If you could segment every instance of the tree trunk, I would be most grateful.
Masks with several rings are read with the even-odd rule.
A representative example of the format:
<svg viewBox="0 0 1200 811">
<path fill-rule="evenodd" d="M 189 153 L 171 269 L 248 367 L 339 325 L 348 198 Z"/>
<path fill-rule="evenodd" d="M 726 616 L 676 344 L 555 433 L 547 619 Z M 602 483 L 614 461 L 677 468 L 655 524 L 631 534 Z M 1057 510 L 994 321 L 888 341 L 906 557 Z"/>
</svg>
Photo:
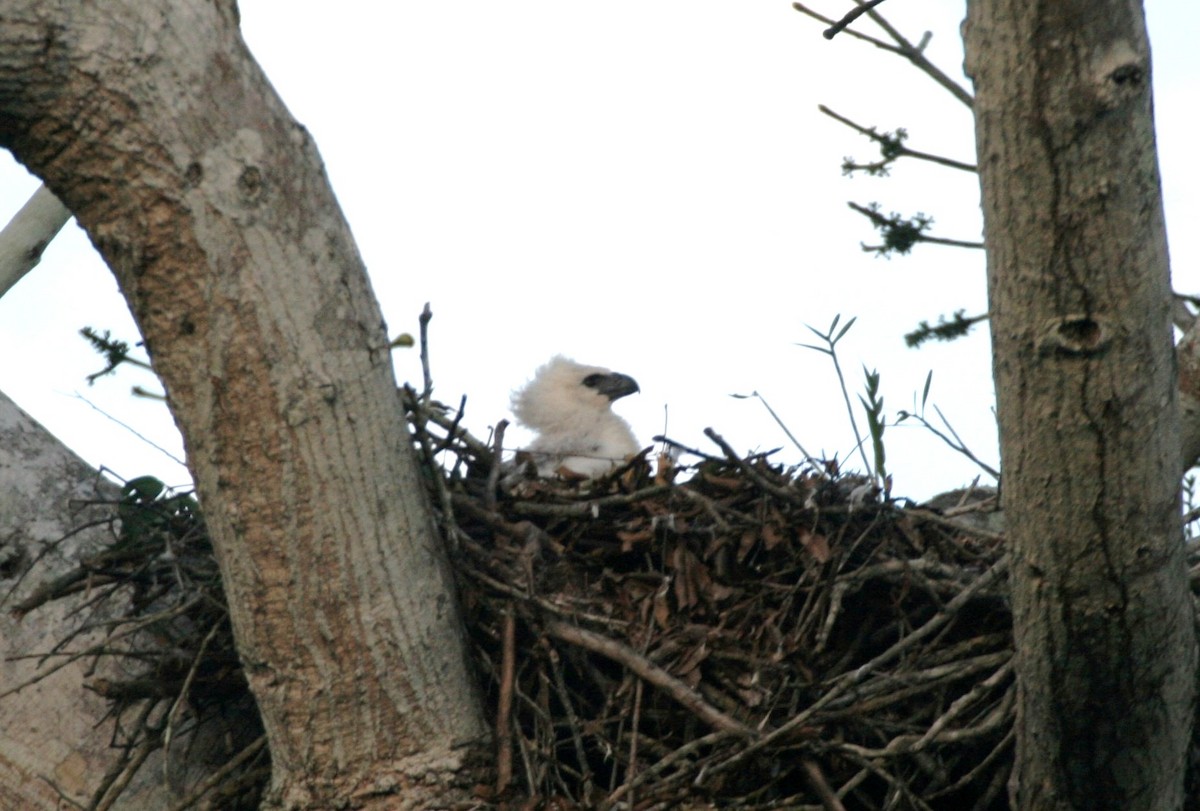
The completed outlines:
<svg viewBox="0 0 1200 811">
<path fill-rule="evenodd" d="M 8 0 L 0 11 L 0 142 L 43 179 L 78 219 L 115 273 L 141 330 L 181 431 L 223 575 L 239 650 L 264 719 L 274 767 L 270 805 L 289 808 L 442 806 L 467 796 L 487 740 L 446 558 L 431 519 L 395 389 L 385 328 L 362 265 L 308 133 L 290 117 L 241 41 L 232 0 L 106 0 Z"/>
<path fill-rule="evenodd" d="M 1006 522 L 1010 535 L 1019 690 L 1016 769 L 1011 787 L 1015 807 L 1026 809 L 1170 809 L 1182 806 L 1185 760 L 1193 717 L 1197 647 L 1184 561 L 1179 502 L 1180 426 L 1169 314 L 1169 271 L 1153 131 L 1149 50 L 1140 3 L 1123 0 L 1064 0 L 1033 4 L 1011 0 L 971 0 L 965 30 L 968 71 L 975 80 L 977 140 L 983 197 Z"/>
<path fill-rule="evenodd" d="M 20 619 L 9 610 L 33 588 L 75 569 L 82 554 L 107 540 L 104 528 L 95 525 L 80 532 L 80 527 L 103 520 L 110 510 L 94 506 L 96 498 L 115 498 L 115 489 L 0 392 L 0 731 L 0 808 L 27 811 L 54 811 L 65 807 L 64 800 L 77 808 L 90 801 L 98 780 L 116 762 L 118 750 L 110 745 L 108 730 L 98 731 L 111 711 L 106 701 L 82 685 L 96 673 L 91 659 L 78 660 L 47 674 L 40 659 L 27 657 L 56 649 L 72 623 L 79 624 L 80 605 L 89 598 L 54 603 Z M 155 757 L 125 790 L 118 808 L 127 811 L 169 808 L 173 798 L 162 779 L 163 762 Z M 34 686 L 28 683 L 39 675 L 43 676 Z M 15 694 L 8 692 L 28 684 Z"/>
</svg>

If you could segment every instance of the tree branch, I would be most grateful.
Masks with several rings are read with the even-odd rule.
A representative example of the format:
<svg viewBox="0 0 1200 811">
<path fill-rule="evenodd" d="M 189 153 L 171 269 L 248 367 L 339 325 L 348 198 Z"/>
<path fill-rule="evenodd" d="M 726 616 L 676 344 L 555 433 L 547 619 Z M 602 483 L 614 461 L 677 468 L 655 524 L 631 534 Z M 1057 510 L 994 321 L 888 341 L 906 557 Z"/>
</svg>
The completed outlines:
<svg viewBox="0 0 1200 811">
<path fill-rule="evenodd" d="M 27 273 L 39 263 L 44 250 L 69 219 L 71 213 L 46 186 L 42 184 L 0 233 L 0 298 L 4 295 Z"/>
<path fill-rule="evenodd" d="M 858 17 L 882 3 L 885 0 L 870 0 L 869 2 L 862 4 L 857 8 L 850 11 L 840 20 L 823 32 L 823 36 L 827 39 L 831 39 L 844 29 Z"/>
<path fill-rule="evenodd" d="M 902 254 L 907 254 L 917 242 L 922 242 L 962 248 L 983 249 L 984 243 L 929 236 L 923 232 L 934 222 L 931 218 L 919 213 L 909 220 L 904 220 L 898 213 L 887 216 L 880 213 L 876 205 L 865 206 L 849 201 L 848 206 L 869 219 L 884 237 L 884 244 L 876 246 L 862 245 L 863 251 L 885 255 L 893 251 Z"/>
<path fill-rule="evenodd" d="M 757 734 L 753 730 L 714 707 L 688 685 L 624 644 L 587 630 L 559 621 L 548 621 L 544 629 L 550 635 L 602 655 L 622 664 L 642 679 L 661 689 L 674 699 L 690 709 L 698 717 L 716 730 L 732 733 L 745 738 L 755 738 Z"/>
<path fill-rule="evenodd" d="M 972 94 L 942 71 L 924 56 L 923 48 L 927 38 L 919 45 L 914 45 L 902 35 L 871 7 L 863 11 L 893 39 L 894 45 L 847 28 L 845 33 L 882 49 L 899 55 L 924 72 L 969 108 L 973 107 L 973 98 Z M 810 9 L 802 3 L 794 2 L 792 7 L 803 14 L 832 26 L 836 26 L 837 22 Z M 865 4 L 861 0 L 855 0 L 861 6 Z"/>
<path fill-rule="evenodd" d="M 824 104 L 818 106 L 819 111 L 828 116 L 880 144 L 884 155 L 884 160 L 877 163 L 856 167 L 870 171 L 878 171 L 900 157 L 909 157 L 968 172 L 977 172 L 977 165 L 911 149 L 903 145 L 902 140 L 899 136 L 878 133 L 874 127 L 867 128 L 833 111 Z"/>
</svg>

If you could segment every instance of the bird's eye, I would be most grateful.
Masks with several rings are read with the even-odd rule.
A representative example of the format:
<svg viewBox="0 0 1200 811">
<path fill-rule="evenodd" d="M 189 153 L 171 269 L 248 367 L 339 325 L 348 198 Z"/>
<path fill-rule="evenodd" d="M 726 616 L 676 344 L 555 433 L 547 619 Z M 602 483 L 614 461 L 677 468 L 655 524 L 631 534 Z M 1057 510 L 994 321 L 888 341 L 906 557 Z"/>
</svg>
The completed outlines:
<svg viewBox="0 0 1200 811">
<path fill-rule="evenodd" d="M 584 378 L 582 382 L 584 386 L 595 388 L 602 382 L 604 375 L 597 373 L 593 373 Z"/>
</svg>

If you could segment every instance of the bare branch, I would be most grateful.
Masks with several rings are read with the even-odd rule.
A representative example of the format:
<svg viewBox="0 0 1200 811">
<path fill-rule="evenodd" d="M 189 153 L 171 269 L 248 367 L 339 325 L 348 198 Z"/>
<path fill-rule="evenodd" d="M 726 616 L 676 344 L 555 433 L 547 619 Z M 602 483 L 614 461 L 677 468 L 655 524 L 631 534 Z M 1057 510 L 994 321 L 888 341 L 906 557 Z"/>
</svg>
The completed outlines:
<svg viewBox="0 0 1200 811">
<path fill-rule="evenodd" d="M 556 620 L 546 623 L 545 630 L 550 635 L 600 654 L 623 664 L 639 677 L 659 688 L 693 712 L 696 716 L 716 730 L 734 734 L 751 740 L 758 737 L 753 730 L 711 705 L 698 693 L 682 681 L 626 645 L 591 631 Z"/>
<path fill-rule="evenodd" d="M 71 217 L 70 211 L 43 184 L 36 191 L 0 233 L 0 298 L 39 262 L 44 250 Z"/>
<path fill-rule="evenodd" d="M 823 32 L 823 36 L 827 39 L 831 39 L 844 29 L 851 23 L 860 16 L 883 2 L 885 0 L 870 0 L 870 1 L 847 13 L 843 18 Z"/>
<path fill-rule="evenodd" d="M 919 44 L 914 45 L 872 8 L 867 8 L 863 12 L 892 38 L 894 45 L 878 39 L 859 33 L 847 28 L 845 33 L 882 49 L 899 55 L 924 72 L 969 108 L 973 107 L 973 98 L 972 94 L 942 71 L 924 56 L 923 50 L 929 36 L 924 36 Z M 806 15 L 832 26 L 838 25 L 836 21 L 819 14 L 798 2 L 793 2 L 793 8 Z M 876 4 L 867 4 L 860 0 L 854 0 L 859 6 Z"/>
</svg>

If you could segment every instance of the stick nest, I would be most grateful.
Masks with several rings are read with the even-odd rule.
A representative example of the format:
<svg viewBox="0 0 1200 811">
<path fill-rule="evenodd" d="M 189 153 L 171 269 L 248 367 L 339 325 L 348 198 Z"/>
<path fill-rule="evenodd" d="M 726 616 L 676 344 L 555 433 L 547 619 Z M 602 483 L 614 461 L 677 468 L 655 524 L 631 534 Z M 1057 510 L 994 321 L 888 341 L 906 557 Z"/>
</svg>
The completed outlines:
<svg viewBox="0 0 1200 811">
<path fill-rule="evenodd" d="M 429 492 L 451 553 L 486 706 L 496 724 L 497 781 L 479 788 L 480 807 L 515 809 L 625 808 L 1002 809 L 1011 759 L 1014 692 L 1010 614 L 1001 537 L 941 512 L 872 499 L 870 484 L 822 464 L 788 469 L 764 454 L 742 459 L 716 433 L 708 432 L 718 450 L 690 467 L 638 458 L 599 481 L 569 482 L 522 478 L 497 462 L 503 426 L 489 445 L 466 433 L 455 413 L 405 389 L 403 396 Z M 174 747 L 196 776 L 178 790 L 180 808 L 254 808 L 269 775 L 269 756 L 235 651 L 213 553 L 194 502 L 138 483 L 113 504 L 113 542 L 15 605 L 18 612 L 86 591 L 93 616 L 58 647 L 57 657 L 116 658 L 121 666 L 87 685 L 107 698 L 118 723 L 113 742 L 124 754 L 87 807 L 107 808 L 146 760 L 184 733 L 214 725 L 223 746 Z M 82 644 L 98 628 L 103 639 Z M 986 509 L 986 501 L 956 511 Z"/>
<path fill-rule="evenodd" d="M 577 483 L 531 479 L 504 486 L 491 453 L 460 430 L 457 417 L 421 403 L 411 391 L 406 399 L 426 470 L 443 472 L 429 481 L 460 578 L 461 594 L 497 732 L 499 776 L 490 801 L 509 808 L 627 808 L 1006 809 L 1015 690 L 1003 539 L 963 513 L 994 509 L 994 498 L 946 511 L 957 516 L 870 499 L 871 483 L 822 465 L 794 469 L 771 463 L 769 454 L 740 458 L 718 434 L 707 432 L 721 452 L 687 468 L 638 458 L 600 481 Z"/>
</svg>

